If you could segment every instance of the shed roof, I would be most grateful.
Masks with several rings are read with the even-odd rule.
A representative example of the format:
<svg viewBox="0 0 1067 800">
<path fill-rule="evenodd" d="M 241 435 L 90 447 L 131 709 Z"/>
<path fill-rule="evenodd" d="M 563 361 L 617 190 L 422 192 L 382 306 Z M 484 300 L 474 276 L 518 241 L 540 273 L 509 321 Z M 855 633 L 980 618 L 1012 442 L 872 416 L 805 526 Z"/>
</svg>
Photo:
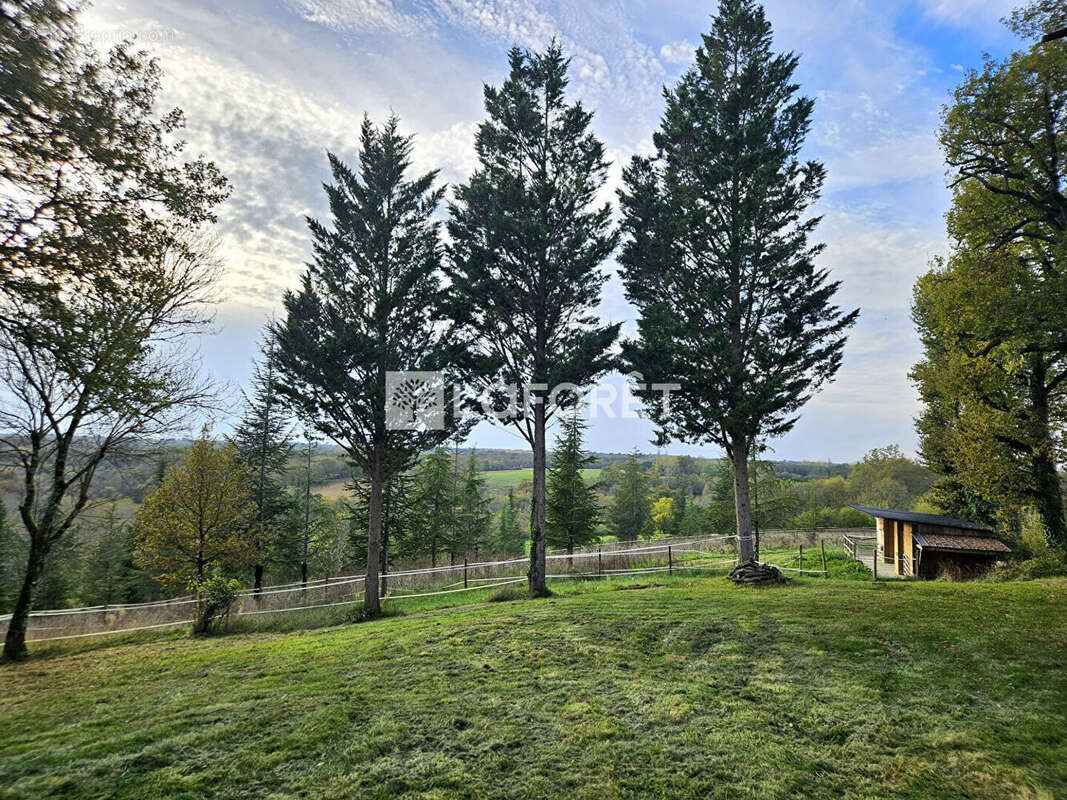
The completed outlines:
<svg viewBox="0 0 1067 800">
<path fill-rule="evenodd" d="M 975 531 L 981 533 L 991 534 L 992 530 L 986 526 L 976 523 L 944 516 L 906 511 L 865 507 L 853 505 L 851 507 L 874 517 L 923 525 L 922 524 Z"/>
<path fill-rule="evenodd" d="M 914 541 L 922 547 L 937 550 L 965 551 L 987 553 L 1009 553 L 1011 549 L 995 538 L 984 536 L 952 535 L 915 532 L 913 535 Z"/>
</svg>

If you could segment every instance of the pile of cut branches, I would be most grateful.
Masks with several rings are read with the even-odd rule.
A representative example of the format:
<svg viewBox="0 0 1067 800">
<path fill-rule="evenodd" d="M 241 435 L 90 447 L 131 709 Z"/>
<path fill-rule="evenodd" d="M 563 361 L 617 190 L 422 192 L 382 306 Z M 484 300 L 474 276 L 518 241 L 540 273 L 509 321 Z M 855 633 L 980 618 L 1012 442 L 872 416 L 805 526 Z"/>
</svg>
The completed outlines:
<svg viewBox="0 0 1067 800">
<path fill-rule="evenodd" d="M 767 564 L 759 564 L 753 560 L 738 565 L 729 573 L 729 577 L 734 583 L 753 585 L 775 583 L 789 583 L 789 578 L 783 575 L 781 571 L 773 565 Z"/>
</svg>

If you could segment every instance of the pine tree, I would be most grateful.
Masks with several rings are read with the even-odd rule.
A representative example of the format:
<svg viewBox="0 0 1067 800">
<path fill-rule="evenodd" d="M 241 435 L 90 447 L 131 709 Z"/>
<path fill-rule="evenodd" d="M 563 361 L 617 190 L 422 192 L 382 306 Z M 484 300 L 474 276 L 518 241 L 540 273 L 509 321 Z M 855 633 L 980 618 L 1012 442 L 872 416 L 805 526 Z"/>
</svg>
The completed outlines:
<svg viewBox="0 0 1067 800">
<path fill-rule="evenodd" d="M 452 457 L 445 449 L 439 447 L 422 457 L 416 470 L 415 509 L 419 555 L 429 554 L 432 566 L 436 566 L 438 557 L 445 548 L 454 527 L 455 476 L 453 472 Z"/>
<path fill-rule="evenodd" d="M 147 581 L 146 575 L 134 564 L 135 548 L 134 528 L 129 519 L 125 519 L 118 513 L 117 502 L 113 499 L 98 517 L 83 519 L 83 526 L 88 528 L 89 539 L 83 549 L 77 584 L 79 602 L 84 605 L 94 605 L 135 602 L 140 599 L 141 588 Z"/>
<path fill-rule="evenodd" d="M 583 451 L 583 435 L 586 425 L 573 413 L 564 418 L 552 457 L 552 467 L 548 473 L 547 524 L 547 541 L 552 547 L 564 547 L 569 555 L 577 548 L 598 540 L 597 532 L 600 521 L 600 510 L 597 490 L 586 483 L 582 471 L 597 460 Z"/>
<path fill-rule="evenodd" d="M 747 467 L 753 440 L 781 435 L 791 429 L 803 404 L 839 369 L 846 332 L 859 313 L 843 314 L 830 302 L 840 285 L 813 264 L 822 247 L 807 241 L 819 219 L 803 217 L 819 195 L 826 171 L 819 162 L 798 160 L 810 124 L 813 101 L 798 95 L 793 79 L 797 56 L 771 52 L 771 27 L 762 9 L 750 0 L 723 0 L 696 56 L 696 63 L 666 95 L 666 110 L 655 141 L 655 158 L 635 157 L 624 173 L 625 190 L 620 193 L 627 239 L 620 259 L 627 296 L 639 311 L 639 338 L 624 345 L 624 360 L 649 383 L 681 383 L 667 405 L 656 390 L 640 392 L 662 444 L 670 440 L 723 446 L 733 465 L 737 528 L 743 561 L 753 558 Z"/>
<path fill-rule="evenodd" d="M 466 467 L 459 479 L 455 514 L 456 518 L 456 539 L 451 545 L 454 555 L 478 554 L 489 542 L 492 515 L 489 507 L 490 501 L 485 492 L 485 480 L 479 472 L 475 454 L 472 451 L 468 458 Z"/>
<path fill-rule="evenodd" d="M 448 298 L 440 276 L 441 249 L 438 225 L 432 218 L 444 190 L 433 188 L 436 171 L 405 181 L 411 158 L 411 139 L 400 134 L 398 118 L 392 116 L 380 130 L 365 118 L 361 130 L 358 174 L 331 153 L 328 157 L 334 183 L 326 185 L 333 226 L 309 219 L 316 257 L 303 276 L 300 289 L 285 295 L 286 320 L 272 327 L 277 337 L 277 367 L 279 391 L 295 411 L 318 431 L 341 447 L 369 484 L 368 535 L 364 614 L 378 615 L 384 488 L 389 479 L 411 467 L 420 453 L 446 440 L 457 431 L 459 423 L 448 414 L 441 425 L 415 425 L 407 429 L 388 423 L 398 395 L 387 398 L 388 373 L 446 370 L 463 357 L 463 339 L 442 327 L 441 305 Z M 421 383 L 427 394 L 434 394 L 439 386 Z"/>
<path fill-rule="evenodd" d="M 273 335 L 268 335 L 263 347 L 263 360 L 255 365 L 252 381 L 252 395 L 245 395 L 245 410 L 231 438 L 240 456 L 252 471 L 254 477 L 253 498 L 257 511 L 257 523 L 253 538 L 253 587 L 257 597 L 262 587 L 265 562 L 274 542 L 282 534 L 277 524 L 286 509 L 287 495 L 279 479 L 284 472 L 293 448 L 290 438 L 291 428 L 278 397 L 274 379 L 275 344 Z"/>
<path fill-rule="evenodd" d="M 649 537 L 652 531 L 651 508 L 652 503 L 648 477 L 642 469 L 635 452 L 629 455 L 619 472 L 616 491 L 609 513 L 609 519 L 612 531 L 620 541 L 634 541 L 640 537 Z"/>
<path fill-rule="evenodd" d="M 498 417 L 516 426 L 533 451 L 533 501 L 529 584 L 532 594 L 545 593 L 546 461 L 546 423 L 562 405 L 575 402 L 573 393 L 549 394 L 548 390 L 566 382 L 582 388 L 613 366 L 609 349 L 618 336 L 619 325 L 600 325 L 595 313 L 605 276 L 599 267 L 616 246 L 617 237 L 610 229 L 610 207 L 593 205 L 608 170 L 602 143 L 588 130 L 593 115 L 578 103 L 566 104 L 568 62 L 555 42 L 542 54 L 513 49 L 509 54 L 510 75 L 500 88 L 485 86 L 484 101 L 488 119 L 480 126 L 475 143 L 480 166 L 468 182 L 457 190 L 449 224 L 452 243 L 449 273 L 460 297 L 453 316 L 476 337 L 482 357 L 479 377 Z M 514 398 L 505 387 L 512 386 L 520 397 L 529 390 L 532 408 L 519 407 L 505 413 Z"/>
<path fill-rule="evenodd" d="M 519 511 L 515 501 L 513 488 L 509 490 L 499 515 L 499 522 L 494 547 L 495 551 L 500 554 L 507 555 L 522 554 L 524 551 L 527 538 L 522 529 Z"/>
</svg>

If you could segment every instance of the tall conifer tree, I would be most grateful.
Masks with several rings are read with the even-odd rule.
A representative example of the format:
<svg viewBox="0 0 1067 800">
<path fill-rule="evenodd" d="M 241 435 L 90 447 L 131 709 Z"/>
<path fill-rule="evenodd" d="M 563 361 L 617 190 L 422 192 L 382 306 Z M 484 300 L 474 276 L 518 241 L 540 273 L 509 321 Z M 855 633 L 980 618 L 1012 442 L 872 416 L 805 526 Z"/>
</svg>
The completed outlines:
<svg viewBox="0 0 1067 800">
<path fill-rule="evenodd" d="M 420 554 L 430 553 L 432 567 L 436 566 L 438 557 L 445 547 L 454 526 L 454 478 L 451 455 L 444 448 L 438 447 L 422 458 L 416 471 L 415 508 L 417 536 Z"/>
<path fill-rule="evenodd" d="M 819 194 L 826 173 L 821 163 L 800 160 L 800 149 L 809 130 L 813 101 L 798 94 L 793 78 L 798 56 L 771 52 L 771 27 L 761 7 L 748 0 L 723 0 L 692 66 L 673 89 L 665 91 L 666 107 L 653 158 L 635 157 L 624 173 L 625 187 L 621 194 L 626 240 L 621 258 L 626 294 L 639 311 L 639 338 L 623 346 L 628 365 L 650 383 L 681 383 L 681 389 L 664 404 L 656 392 L 643 392 L 661 444 L 672 439 L 723 446 L 732 463 L 742 561 L 753 558 L 747 467 L 753 441 L 790 431 L 803 404 L 838 371 L 847 332 L 859 311 L 843 314 L 831 303 L 839 285 L 813 263 L 823 246 L 807 241 L 819 218 L 804 216 Z"/>
<path fill-rule="evenodd" d="M 290 423 L 279 400 L 274 380 L 275 344 L 273 335 L 268 334 L 263 347 L 263 360 L 255 365 L 252 381 L 252 393 L 245 396 L 245 411 L 232 436 L 232 440 L 240 456 L 251 469 L 253 476 L 253 498 L 257 511 L 256 529 L 254 536 L 254 591 L 258 597 L 262 587 L 265 561 L 273 543 L 280 533 L 277 523 L 287 507 L 288 497 L 279 479 L 286 467 L 293 447 L 290 437 Z"/>
<path fill-rule="evenodd" d="M 519 510 L 515 501 L 513 489 L 509 489 L 500 513 L 495 544 L 495 548 L 498 553 L 508 555 L 523 552 L 526 538 L 521 526 Z"/>
<path fill-rule="evenodd" d="M 410 138 L 400 135 L 398 118 L 392 117 L 379 129 L 366 118 L 361 129 L 358 173 L 332 154 L 328 155 L 334 183 L 326 185 L 333 225 L 309 220 L 315 256 L 303 277 L 301 287 L 285 296 L 286 319 L 273 327 L 278 344 L 277 369 L 280 392 L 313 428 L 339 445 L 362 471 L 369 488 L 365 614 L 378 614 L 384 486 L 391 477 L 408 469 L 422 452 L 439 444 L 456 432 L 456 421 L 447 415 L 440 429 L 425 424 L 406 430 L 387 424 L 386 380 L 388 372 L 449 370 L 462 347 L 461 339 L 445 329 L 440 312 L 445 293 L 440 276 L 441 249 L 437 223 L 431 219 L 444 191 L 433 187 L 437 172 L 406 180 L 412 150 Z"/>
<path fill-rule="evenodd" d="M 488 119 L 480 126 L 475 143 L 480 165 L 468 183 L 458 188 L 448 227 L 453 241 L 449 271 L 460 296 L 454 316 L 476 335 L 483 358 L 479 376 L 497 411 L 507 407 L 512 397 L 500 385 L 517 386 L 520 399 L 529 391 L 530 402 L 506 417 L 532 446 L 533 460 L 532 548 L 529 584 L 532 594 L 545 593 L 546 423 L 560 406 L 574 401 L 574 393 L 550 395 L 548 390 L 565 382 L 583 387 L 607 371 L 613 362 L 608 350 L 617 338 L 619 325 L 602 325 L 594 312 L 605 276 L 599 267 L 615 248 L 617 237 L 611 229 L 609 205 L 595 206 L 596 196 L 605 181 L 607 166 L 603 145 L 589 130 L 592 114 L 579 103 L 565 102 L 568 63 L 555 41 L 543 54 L 512 49 L 509 76 L 500 88 L 485 86 L 484 99 Z"/>
<path fill-rule="evenodd" d="M 648 476 L 642 469 L 635 452 L 629 455 L 621 468 L 613 501 L 609 511 L 609 521 L 613 532 L 620 541 L 634 541 L 639 537 L 651 536 L 651 509 L 652 503 Z"/>
<path fill-rule="evenodd" d="M 596 541 L 600 519 L 599 501 L 595 488 L 586 483 L 583 471 L 597 460 L 583 451 L 583 433 L 586 426 L 573 411 L 562 421 L 562 428 L 553 453 L 553 465 L 548 474 L 547 537 L 549 545 L 565 548 L 568 554 L 572 554 L 574 549 Z"/>
</svg>

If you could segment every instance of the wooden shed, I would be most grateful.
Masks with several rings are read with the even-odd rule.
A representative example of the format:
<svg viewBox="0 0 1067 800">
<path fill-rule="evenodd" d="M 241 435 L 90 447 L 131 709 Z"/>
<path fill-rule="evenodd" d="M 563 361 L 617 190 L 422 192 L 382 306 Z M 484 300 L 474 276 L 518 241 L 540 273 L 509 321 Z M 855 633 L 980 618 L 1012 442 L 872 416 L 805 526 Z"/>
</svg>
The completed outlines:
<svg viewBox="0 0 1067 800">
<path fill-rule="evenodd" d="M 851 506 L 872 516 L 876 522 L 876 556 L 880 564 L 889 564 L 896 575 L 935 578 L 945 569 L 966 573 L 979 571 L 991 566 L 1010 549 L 993 536 L 993 531 L 984 525 L 949 517 L 898 510 Z"/>
</svg>

